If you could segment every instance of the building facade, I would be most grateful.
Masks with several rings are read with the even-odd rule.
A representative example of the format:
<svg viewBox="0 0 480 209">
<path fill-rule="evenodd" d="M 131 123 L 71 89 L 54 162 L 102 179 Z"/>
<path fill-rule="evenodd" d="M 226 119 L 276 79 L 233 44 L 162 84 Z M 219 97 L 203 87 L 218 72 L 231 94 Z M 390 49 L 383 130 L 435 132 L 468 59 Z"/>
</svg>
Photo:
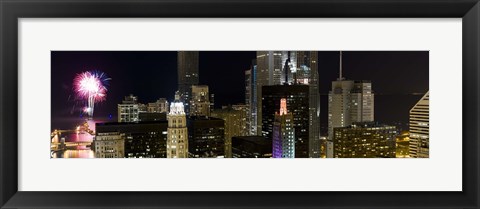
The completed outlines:
<svg viewBox="0 0 480 209">
<path fill-rule="evenodd" d="M 208 117 L 198 116 L 200 117 L 192 116 L 187 119 L 188 133 L 188 139 L 189 151 L 190 157 L 197 158 L 224 158 L 229 153 L 231 153 L 231 146 L 226 145 L 225 141 L 226 141 L 225 133 L 224 120 L 218 118 Z M 226 150 L 227 146 L 230 150 Z"/>
<path fill-rule="evenodd" d="M 97 133 L 95 137 L 94 144 L 94 152 L 95 158 L 124 158 L 125 156 L 125 135 L 118 132 L 109 132 L 105 133 Z"/>
<path fill-rule="evenodd" d="M 141 111 L 139 106 L 137 97 L 132 95 L 128 95 L 130 96 L 126 96 L 122 102 L 122 103 L 117 105 L 118 111 L 118 122 L 138 122 L 138 116 L 140 111 Z"/>
<path fill-rule="evenodd" d="M 295 138 L 294 121 L 293 114 L 288 112 L 287 109 L 286 99 L 282 98 L 280 102 L 280 112 L 275 114 L 275 118 L 273 127 L 272 140 L 272 158 L 295 158 Z"/>
<path fill-rule="evenodd" d="M 193 116 L 206 116 L 206 117 L 210 116 L 210 110 L 211 108 L 209 99 L 210 99 L 208 86 L 204 85 L 195 85 L 191 86 L 191 96 L 192 94 L 190 101 L 190 115 Z"/>
<path fill-rule="evenodd" d="M 169 115 L 168 113 L 167 118 L 168 122 L 167 141 L 167 158 L 188 158 L 188 133 L 187 128 L 186 115 L 183 104 L 180 100 L 180 94 L 178 91 L 175 96 L 175 101 L 171 103 Z"/>
<path fill-rule="evenodd" d="M 124 142 L 124 157 L 129 158 L 166 158 L 167 121 L 152 121 L 152 122 L 110 123 L 96 123 L 96 136 L 100 136 L 97 139 L 102 147 L 102 139 L 111 140 L 118 139 L 118 135 L 122 135 Z"/>
<path fill-rule="evenodd" d="M 272 141 L 268 140 L 261 136 L 239 136 L 237 137 L 232 137 L 232 148 L 233 158 L 272 158 Z"/>
<path fill-rule="evenodd" d="M 167 113 L 169 110 L 169 106 L 168 102 L 166 98 L 161 98 L 156 101 L 157 102 L 152 103 L 148 103 L 147 106 L 147 112 L 152 113 Z"/>
<path fill-rule="evenodd" d="M 246 118 L 245 110 L 235 109 L 231 106 L 227 106 L 220 109 L 214 110 L 211 115 L 213 117 L 222 119 L 224 122 L 225 146 L 225 156 L 231 159 L 232 155 L 231 148 L 232 143 L 231 141 L 233 136 L 245 136 L 249 135 L 248 130 L 246 127 L 246 122 L 245 118 Z"/>
<path fill-rule="evenodd" d="M 429 158 L 429 92 L 427 92 L 415 105 L 410 111 L 409 128 L 410 137 L 409 146 L 410 157 L 415 158 Z"/>
<path fill-rule="evenodd" d="M 333 151 L 334 158 L 396 158 L 396 135 L 398 134 L 395 126 L 380 125 L 373 122 L 366 122 L 364 123 L 353 123 L 351 126 L 334 128 Z"/>
</svg>

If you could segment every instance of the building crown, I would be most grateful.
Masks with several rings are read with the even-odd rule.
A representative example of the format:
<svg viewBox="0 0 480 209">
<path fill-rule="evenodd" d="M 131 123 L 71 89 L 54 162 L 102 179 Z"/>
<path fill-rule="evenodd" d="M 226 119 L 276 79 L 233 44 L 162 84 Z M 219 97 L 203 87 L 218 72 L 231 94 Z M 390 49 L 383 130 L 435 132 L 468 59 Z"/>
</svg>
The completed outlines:
<svg viewBox="0 0 480 209">
<path fill-rule="evenodd" d="M 280 102 L 280 115 L 286 115 L 287 113 L 286 99 L 284 98 L 282 98 Z"/>
</svg>

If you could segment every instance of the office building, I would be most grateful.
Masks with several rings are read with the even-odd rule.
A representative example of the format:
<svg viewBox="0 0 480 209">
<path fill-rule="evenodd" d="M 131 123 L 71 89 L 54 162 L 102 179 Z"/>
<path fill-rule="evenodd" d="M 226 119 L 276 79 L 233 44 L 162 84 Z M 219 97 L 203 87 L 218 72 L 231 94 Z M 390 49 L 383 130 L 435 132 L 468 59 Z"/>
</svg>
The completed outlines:
<svg viewBox="0 0 480 209">
<path fill-rule="evenodd" d="M 124 158 L 125 156 L 125 135 L 118 132 L 108 132 L 106 133 L 97 133 L 94 140 L 93 147 L 95 158 Z"/>
<path fill-rule="evenodd" d="M 374 121 L 374 94 L 372 91 L 372 85 L 370 81 L 361 81 L 345 80 L 342 74 L 342 52 L 340 52 L 340 71 L 338 80 L 332 82 L 331 92 L 329 92 L 328 111 L 328 129 L 327 148 L 326 152 L 327 158 L 333 157 L 333 129 L 339 127 L 345 127 L 349 126 L 353 123 L 360 122 L 370 122 Z"/>
<path fill-rule="evenodd" d="M 139 106 L 137 97 L 132 95 L 128 95 L 130 96 L 126 96 L 122 102 L 122 103 L 117 105 L 118 111 L 118 122 L 138 122 L 138 115 L 140 111 L 141 111 Z"/>
<path fill-rule="evenodd" d="M 206 116 L 206 117 L 210 116 L 210 107 L 211 109 L 209 98 L 209 90 L 208 86 L 204 85 L 192 85 L 191 90 L 192 94 L 190 102 L 190 115 L 193 116 Z"/>
<path fill-rule="evenodd" d="M 333 156 L 336 158 L 395 158 L 396 156 L 395 149 L 396 151 L 396 135 L 398 134 L 395 126 L 380 125 L 374 122 L 361 122 L 359 123 L 354 123 L 346 127 L 342 127 L 334 128 L 333 149 Z"/>
<path fill-rule="evenodd" d="M 295 144 L 294 125 L 294 121 L 293 114 L 288 112 L 287 109 L 286 99 L 282 98 L 280 102 L 280 112 L 275 114 L 275 118 L 273 127 L 272 140 L 273 148 L 272 152 L 273 158 L 295 158 Z"/>
<path fill-rule="evenodd" d="M 197 158 L 224 158 L 231 150 L 226 151 L 225 134 L 224 120 L 218 118 L 198 116 L 192 116 L 187 119 L 188 133 L 188 139 L 189 151 L 190 157 Z"/>
<path fill-rule="evenodd" d="M 231 106 L 227 106 L 220 109 L 214 110 L 211 115 L 213 117 L 222 119 L 224 122 L 225 147 L 225 157 L 232 157 L 231 148 L 231 141 L 232 137 L 237 136 L 246 136 L 249 134 L 246 128 L 246 115 L 244 110 L 236 110 Z"/>
<path fill-rule="evenodd" d="M 233 158 L 272 158 L 272 141 L 268 140 L 261 136 L 237 136 L 232 138 L 232 148 Z"/>
<path fill-rule="evenodd" d="M 188 135 L 186 117 L 183 104 L 180 100 L 180 92 L 176 92 L 174 103 L 173 101 L 170 106 L 170 110 L 167 116 L 168 124 L 167 152 L 167 158 L 188 158 Z"/>
<path fill-rule="evenodd" d="M 121 137 L 124 141 L 124 157 L 129 158 L 166 158 L 167 121 L 154 121 L 150 122 L 143 122 L 101 123 L 96 123 L 96 139 L 94 139 L 100 143 L 98 149 L 109 149 L 113 151 L 116 145 L 111 142 L 117 141 L 117 145 Z M 97 145 L 95 142 L 95 149 L 97 149 Z M 109 143 L 111 145 L 104 146 Z M 105 140 L 105 143 L 101 142 Z"/>
<path fill-rule="evenodd" d="M 409 146 L 410 157 L 415 158 L 429 158 L 429 92 L 427 92 L 415 105 L 410 111 L 409 128 L 410 137 Z"/>
<path fill-rule="evenodd" d="M 157 102 L 149 103 L 147 105 L 147 112 L 152 113 L 167 113 L 169 109 L 168 106 L 169 106 L 168 102 L 166 98 L 161 98 L 156 101 Z"/>
</svg>

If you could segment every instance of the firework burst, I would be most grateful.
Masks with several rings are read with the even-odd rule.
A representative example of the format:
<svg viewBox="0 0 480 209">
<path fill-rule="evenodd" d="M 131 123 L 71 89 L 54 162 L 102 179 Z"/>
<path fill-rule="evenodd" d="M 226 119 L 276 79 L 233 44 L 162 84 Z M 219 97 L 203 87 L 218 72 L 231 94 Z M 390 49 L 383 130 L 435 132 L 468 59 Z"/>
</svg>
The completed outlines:
<svg viewBox="0 0 480 209">
<path fill-rule="evenodd" d="M 74 82 L 74 90 L 76 95 L 78 99 L 86 100 L 87 105 L 84 109 L 84 112 L 87 113 L 90 118 L 93 116 L 94 108 L 94 104 L 105 100 L 106 98 L 107 89 L 108 81 L 111 79 L 107 77 L 105 73 L 96 71 L 87 71 L 79 74 L 75 77 Z"/>
</svg>

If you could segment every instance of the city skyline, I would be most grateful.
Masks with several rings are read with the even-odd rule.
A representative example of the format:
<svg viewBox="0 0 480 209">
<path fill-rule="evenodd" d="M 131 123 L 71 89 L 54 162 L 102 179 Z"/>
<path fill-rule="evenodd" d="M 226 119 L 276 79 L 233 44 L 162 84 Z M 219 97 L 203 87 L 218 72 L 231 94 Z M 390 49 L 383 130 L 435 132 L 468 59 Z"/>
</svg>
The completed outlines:
<svg viewBox="0 0 480 209">
<path fill-rule="evenodd" d="M 73 124 L 80 114 L 79 107 L 74 103 L 71 81 L 76 74 L 89 70 L 101 70 L 111 77 L 115 87 L 110 90 L 106 101 L 96 106 L 96 116 L 105 120 L 116 121 L 116 105 L 122 101 L 124 97 L 133 94 L 143 103 L 153 102 L 160 98 L 167 98 L 168 102 L 174 100 L 174 91 L 178 90 L 177 55 L 176 51 L 147 51 L 52 51 L 52 110 L 52 125 L 62 128 L 70 128 L 65 126 Z M 368 80 L 372 81 L 378 104 L 375 110 L 378 114 L 378 119 L 389 123 L 396 122 L 408 123 L 409 117 L 394 111 L 388 118 L 381 112 L 388 112 L 388 107 L 392 106 L 407 112 L 428 89 L 428 51 L 343 51 L 343 77 L 352 80 Z M 215 104 L 216 108 L 230 104 L 244 103 L 244 77 L 245 70 L 249 69 L 256 56 L 256 51 L 231 51 L 225 52 L 199 51 L 199 84 L 209 86 L 210 90 L 216 97 Z M 339 51 L 318 51 L 319 90 L 321 97 L 321 116 L 322 131 L 326 132 L 327 122 L 327 117 L 324 113 L 328 112 L 327 105 L 328 95 L 332 81 L 338 78 L 339 57 Z M 130 82 L 129 78 L 135 78 L 143 82 Z M 394 96 L 403 97 L 404 101 Z"/>
<path fill-rule="evenodd" d="M 319 51 L 255 51 L 225 52 L 197 51 L 162 52 L 75 52 L 53 51 L 52 56 L 52 156 L 64 157 L 74 153 L 71 157 L 83 153 L 84 157 L 156 157 L 179 158 L 201 157 L 230 158 L 234 156 L 253 156 L 289 158 L 354 157 L 395 157 L 395 140 L 413 128 L 415 140 L 409 144 L 416 143 L 423 149 L 421 157 L 428 157 L 428 117 L 412 127 L 412 111 L 428 90 L 428 51 Z M 267 145 L 256 138 L 240 138 L 259 135 L 273 145 L 271 152 L 254 153 L 252 147 L 243 149 L 234 146 Z M 427 103 L 423 102 L 422 111 L 428 115 L 428 92 Z M 69 77 L 74 77 L 74 87 L 70 88 Z M 418 135 L 415 127 L 421 127 L 422 134 Z M 241 144 L 233 143 L 235 136 Z M 68 65 L 77 70 L 67 70 Z"/>
</svg>

